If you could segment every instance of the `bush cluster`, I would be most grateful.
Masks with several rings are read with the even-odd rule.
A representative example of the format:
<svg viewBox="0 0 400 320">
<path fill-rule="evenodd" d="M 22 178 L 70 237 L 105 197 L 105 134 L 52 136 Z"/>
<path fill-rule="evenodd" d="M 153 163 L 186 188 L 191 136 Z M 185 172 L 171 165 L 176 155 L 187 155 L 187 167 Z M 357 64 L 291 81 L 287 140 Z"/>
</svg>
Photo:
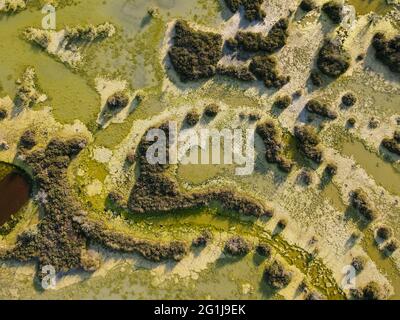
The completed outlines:
<svg viewBox="0 0 400 320">
<path fill-rule="evenodd" d="M 375 49 L 376 53 L 376 58 L 389 67 L 392 72 L 400 73 L 400 34 L 391 39 L 387 40 L 385 35 L 382 33 L 376 33 L 372 41 L 372 44 Z"/>
<path fill-rule="evenodd" d="M 296 138 L 298 143 L 298 147 L 304 154 L 308 158 L 312 160 L 317 163 L 321 163 L 323 160 L 323 154 L 321 149 L 319 146 L 320 140 L 315 130 L 310 126 L 305 125 L 303 126 L 296 126 L 294 130 L 294 134 Z"/>
<path fill-rule="evenodd" d="M 174 68 L 182 81 L 192 81 L 211 77 L 216 74 L 217 64 L 222 56 L 222 39 L 221 35 L 207 32 L 196 31 L 189 27 L 187 22 L 180 20 L 175 24 L 175 35 L 173 39 L 173 45 L 169 52 L 169 57 Z"/>
<path fill-rule="evenodd" d="M 283 146 L 281 137 L 282 133 L 276 125 L 272 120 L 267 120 L 256 127 L 256 133 L 260 136 L 263 141 L 266 151 L 265 157 L 268 162 L 277 164 L 279 169 L 285 172 L 290 172 L 293 166 L 293 163 L 283 155 Z"/>
</svg>

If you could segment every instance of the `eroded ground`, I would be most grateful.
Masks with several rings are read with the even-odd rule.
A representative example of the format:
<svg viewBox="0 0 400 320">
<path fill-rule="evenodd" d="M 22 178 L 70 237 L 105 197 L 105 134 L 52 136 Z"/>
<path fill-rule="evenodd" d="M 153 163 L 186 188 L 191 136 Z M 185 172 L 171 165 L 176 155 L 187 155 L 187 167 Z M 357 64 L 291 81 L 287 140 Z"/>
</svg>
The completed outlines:
<svg viewBox="0 0 400 320">
<path fill-rule="evenodd" d="M 400 239 L 400 165 L 396 132 L 400 131 L 399 43 L 388 44 L 400 34 L 400 15 L 397 1 L 346 1 L 345 10 L 354 5 L 357 14 L 354 23 L 349 26 L 337 22 L 322 7 L 326 1 L 315 1 L 316 7 L 308 12 L 299 8 L 300 1 L 262 1 L 257 15 L 247 15 L 246 6 L 233 13 L 223 0 L 90 1 L 56 1 L 57 27 L 55 31 L 41 31 L 41 1 L 34 1 L 14 12 L 1 13 L 0 105 L 6 114 L 0 123 L 0 179 L 6 177 L 12 169 L 11 164 L 21 169 L 33 180 L 30 200 L 0 230 L 0 251 L 1 255 L 0 294 L 2 298 L 169 298 L 313 299 L 398 298 L 400 294 L 400 258 L 397 243 Z M 183 124 L 182 130 L 187 130 L 187 113 L 195 110 L 201 117 L 193 128 L 240 128 L 256 130 L 256 166 L 252 176 L 236 176 L 233 165 L 172 165 L 162 168 L 145 165 L 143 135 L 151 128 L 172 120 Z M 199 64 L 194 77 L 180 74 L 170 53 L 176 42 L 176 24 L 184 20 L 191 33 L 213 33 L 217 44 L 212 58 Z M 58 273 L 56 290 L 41 290 L 41 266 L 54 265 Z M 264 44 L 239 44 L 238 31 L 260 32 Z M 362 267 L 355 277 L 355 291 L 343 285 L 350 264 Z M 107 107 L 107 98 L 120 91 L 124 93 L 122 107 L 113 111 Z M 334 43 L 333 57 L 318 58 L 327 39 Z M 239 254 L 226 243 L 239 237 L 246 243 Z M 284 267 L 278 284 L 271 271 L 274 260 Z M 275 60 L 274 68 L 264 68 L 258 57 Z M 203 114 L 208 105 L 217 105 L 218 112 L 211 117 Z M 306 125 L 314 134 L 313 139 L 304 139 L 301 129 Z M 310 100 L 320 103 L 306 107 Z"/>
</svg>

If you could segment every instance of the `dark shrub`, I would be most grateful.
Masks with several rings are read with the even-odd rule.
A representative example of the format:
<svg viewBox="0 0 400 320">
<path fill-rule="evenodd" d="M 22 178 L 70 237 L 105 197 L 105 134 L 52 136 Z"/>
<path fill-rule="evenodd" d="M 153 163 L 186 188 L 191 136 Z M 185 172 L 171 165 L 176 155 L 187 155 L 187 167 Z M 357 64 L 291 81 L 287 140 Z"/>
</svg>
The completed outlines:
<svg viewBox="0 0 400 320">
<path fill-rule="evenodd" d="M 8 115 L 8 113 L 6 109 L 2 108 L 0 108 L 0 121 L 5 119 Z"/>
<path fill-rule="evenodd" d="M 288 95 L 283 95 L 285 96 L 281 96 L 276 99 L 273 105 L 273 107 L 280 109 L 285 109 L 290 106 L 290 105 L 292 102 L 292 98 Z"/>
<path fill-rule="evenodd" d="M 204 230 L 197 238 L 192 241 L 192 245 L 195 247 L 203 247 L 207 245 L 208 243 L 212 238 L 212 233 L 208 230 Z"/>
<path fill-rule="evenodd" d="M 190 126 L 194 126 L 195 125 L 199 122 L 200 118 L 200 114 L 197 111 L 193 110 L 188 113 L 187 114 L 185 119 L 186 123 Z"/>
<path fill-rule="evenodd" d="M 336 175 L 338 169 L 336 164 L 332 163 L 328 163 L 325 169 L 325 171 L 329 176 L 333 176 Z"/>
<path fill-rule="evenodd" d="M 398 244 L 396 240 L 393 239 L 389 241 L 384 247 L 384 249 L 389 255 L 395 252 L 398 248 Z"/>
<path fill-rule="evenodd" d="M 303 11 L 308 12 L 314 10 L 316 7 L 316 5 L 314 1 L 312 0 L 304 0 L 300 3 L 300 7 Z"/>
<path fill-rule="evenodd" d="M 264 10 L 261 9 L 261 6 L 264 1 L 265 0 L 224 0 L 226 5 L 230 10 L 230 11 L 234 13 L 238 11 L 240 6 L 242 5 L 244 9 L 245 13 L 245 18 L 250 21 L 263 20 L 266 14 L 265 14 Z"/>
<path fill-rule="evenodd" d="M 268 245 L 264 243 L 260 243 L 256 248 L 256 252 L 261 256 L 265 257 L 269 257 L 271 255 L 272 251 L 271 247 Z"/>
<path fill-rule="evenodd" d="M 292 276 L 291 272 L 286 271 L 283 265 L 279 262 L 275 260 L 266 267 L 264 273 L 264 278 L 267 284 L 272 288 L 276 290 L 282 289 L 286 287 L 290 282 L 292 278 Z"/>
<path fill-rule="evenodd" d="M 326 104 L 324 104 L 317 100 L 313 99 L 309 101 L 308 101 L 305 107 L 308 112 L 316 114 L 322 117 L 327 118 L 333 120 L 337 118 L 337 113 L 329 108 Z"/>
<path fill-rule="evenodd" d="M 219 110 L 219 106 L 216 104 L 210 104 L 205 108 L 204 113 L 207 117 L 214 118 L 218 114 Z"/>
<path fill-rule="evenodd" d="M 312 184 L 313 180 L 313 176 L 311 170 L 306 168 L 301 171 L 298 177 L 299 181 L 303 183 L 308 186 L 308 185 Z"/>
<path fill-rule="evenodd" d="M 380 124 L 380 121 L 377 119 L 373 117 L 369 120 L 369 128 L 374 129 L 378 128 Z"/>
<path fill-rule="evenodd" d="M 322 86 L 323 82 L 323 80 L 320 74 L 316 71 L 312 71 L 310 75 L 310 79 L 311 83 L 315 86 L 318 87 Z"/>
<path fill-rule="evenodd" d="M 383 240 L 387 240 L 392 236 L 392 232 L 391 229 L 385 226 L 381 226 L 377 229 L 376 234 L 379 238 Z"/>
<path fill-rule="evenodd" d="M 350 199 L 352 207 L 358 211 L 367 221 L 371 221 L 375 219 L 377 215 L 370 202 L 369 201 L 365 192 L 360 189 L 359 189 L 350 193 Z"/>
<path fill-rule="evenodd" d="M 319 146 L 320 141 L 318 136 L 314 129 L 310 126 L 305 125 L 303 126 L 295 126 L 294 133 L 298 143 L 298 148 L 303 152 L 305 156 L 317 163 L 321 163 L 323 160 L 323 156 L 322 151 Z"/>
<path fill-rule="evenodd" d="M 337 24 L 341 23 L 341 22 L 343 18 L 343 5 L 337 1 L 330 1 L 326 3 L 322 6 L 322 8 L 323 12 L 329 17 L 331 21 Z"/>
<path fill-rule="evenodd" d="M 224 251 L 229 254 L 235 256 L 243 256 L 249 253 L 250 249 L 250 245 L 247 241 L 240 237 L 236 236 L 231 238 L 225 243 Z"/>
<path fill-rule="evenodd" d="M 130 151 L 130 153 L 129 151 L 126 157 L 126 162 L 131 165 L 134 163 L 135 163 L 136 159 L 136 155 L 134 151 Z"/>
<path fill-rule="evenodd" d="M 266 151 L 266 160 L 271 163 L 276 163 L 279 169 L 285 172 L 290 172 L 293 166 L 293 163 L 283 155 L 283 146 L 281 136 L 282 134 L 280 129 L 276 125 L 273 121 L 267 120 L 256 127 L 256 133 L 260 136 L 263 141 Z"/>
<path fill-rule="evenodd" d="M 19 146 L 24 149 L 30 150 L 31 149 L 36 145 L 35 132 L 32 130 L 26 130 L 22 135 L 19 142 Z"/>
<path fill-rule="evenodd" d="M 361 256 L 357 256 L 353 258 L 351 264 L 353 266 L 357 273 L 359 273 L 364 270 L 365 266 L 367 261 L 365 257 Z"/>
<path fill-rule="evenodd" d="M 340 45 L 333 42 L 327 39 L 319 52 L 317 62 L 318 67 L 321 72 L 331 77 L 336 78 L 345 73 L 350 66 L 350 56 Z"/>
<path fill-rule="evenodd" d="M 354 126 L 356 123 L 356 119 L 352 117 L 348 119 L 347 122 L 350 127 L 354 127 Z"/>
<path fill-rule="evenodd" d="M 282 229 L 281 230 L 285 229 L 288 223 L 286 219 L 280 219 L 277 224 L 278 228 Z"/>
<path fill-rule="evenodd" d="M 366 300 L 378 300 L 382 299 L 382 290 L 378 283 L 371 281 L 362 289 L 362 298 Z"/>
<path fill-rule="evenodd" d="M 276 58 L 269 56 L 265 55 L 263 56 L 257 56 L 252 59 L 250 65 L 250 71 L 255 75 L 257 79 L 264 81 L 267 88 L 280 88 L 289 82 L 290 78 L 279 75 L 277 69 L 277 63 Z"/>
<path fill-rule="evenodd" d="M 271 29 L 266 37 L 259 33 L 244 31 L 240 31 L 236 34 L 235 38 L 238 48 L 244 51 L 249 52 L 257 52 L 261 51 L 269 53 L 272 53 L 282 48 L 286 43 L 288 35 L 287 29 L 289 24 L 288 19 L 284 18 L 278 21 Z"/>
<path fill-rule="evenodd" d="M 173 39 L 174 43 L 169 52 L 169 56 L 172 64 L 177 73 L 179 74 L 181 81 L 191 81 L 200 79 L 209 78 L 215 75 L 218 61 L 222 58 L 222 35 L 211 33 L 192 30 L 185 21 L 178 21 L 175 26 L 175 35 Z"/>
<path fill-rule="evenodd" d="M 350 93 L 346 93 L 342 98 L 342 104 L 348 107 L 354 106 L 356 104 L 357 100 L 356 96 L 352 93 L 348 92 Z"/>
<path fill-rule="evenodd" d="M 393 39 L 387 40 L 383 33 L 376 33 L 372 41 L 372 44 L 376 51 L 376 58 L 384 64 L 389 67 L 392 72 L 400 73 L 400 35 L 395 36 Z"/>
<path fill-rule="evenodd" d="M 221 75 L 247 82 L 256 80 L 255 76 L 250 72 L 247 66 L 236 66 L 230 65 L 228 66 L 218 65 L 216 73 Z"/>
<path fill-rule="evenodd" d="M 119 91 L 111 95 L 107 100 L 107 106 L 111 111 L 118 110 L 124 108 L 128 105 L 129 99 L 129 97 L 123 91 Z"/>
<path fill-rule="evenodd" d="M 382 141 L 382 146 L 388 150 L 389 151 L 398 155 L 400 155 L 400 132 L 396 130 L 392 139 L 388 138 L 384 138 Z"/>
</svg>

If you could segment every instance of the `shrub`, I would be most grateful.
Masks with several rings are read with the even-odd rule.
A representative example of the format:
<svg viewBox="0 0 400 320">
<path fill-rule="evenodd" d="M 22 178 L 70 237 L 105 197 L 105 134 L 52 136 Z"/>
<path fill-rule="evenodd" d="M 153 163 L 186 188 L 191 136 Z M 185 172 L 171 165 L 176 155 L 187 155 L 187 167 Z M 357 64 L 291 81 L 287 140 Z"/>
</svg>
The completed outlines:
<svg viewBox="0 0 400 320">
<path fill-rule="evenodd" d="M 179 20 L 175 26 L 175 35 L 173 39 L 174 43 L 169 52 L 169 57 L 174 68 L 180 77 L 181 81 L 191 81 L 205 78 L 209 78 L 215 75 L 218 61 L 222 58 L 222 35 L 200 31 L 196 31 L 190 28 L 187 22 Z"/>
<path fill-rule="evenodd" d="M 280 130 L 273 121 L 267 120 L 256 127 L 256 133 L 260 136 L 263 141 L 266 151 L 265 157 L 268 162 L 277 164 L 279 169 L 285 172 L 290 172 L 294 164 L 289 160 L 282 154 L 283 146 L 281 140 L 281 136 L 282 134 Z"/>
<path fill-rule="evenodd" d="M 249 253 L 250 249 L 250 246 L 248 242 L 242 238 L 238 236 L 236 236 L 227 240 L 225 244 L 224 251 L 229 254 L 235 256 L 243 256 Z"/>
<path fill-rule="evenodd" d="M 234 13 L 238 11 L 240 6 L 243 6 L 245 13 L 245 18 L 250 21 L 261 20 L 263 20 L 266 14 L 265 14 L 264 10 L 261 9 L 261 6 L 264 1 L 265 0 L 224 0 L 226 5 L 230 10 L 230 11 Z"/>
<path fill-rule="evenodd" d="M 282 229 L 281 230 L 285 229 L 288 223 L 286 219 L 280 219 L 277 224 L 278 228 Z"/>
<path fill-rule="evenodd" d="M 325 298 L 322 295 L 317 292 L 309 292 L 307 295 L 306 293 L 305 300 L 322 300 Z"/>
<path fill-rule="evenodd" d="M 362 289 L 362 298 L 366 300 L 378 300 L 382 299 L 383 293 L 382 295 L 382 290 L 378 283 L 371 281 Z"/>
<path fill-rule="evenodd" d="M 378 128 L 380 124 L 380 121 L 377 119 L 373 117 L 369 120 L 369 128 L 374 129 Z"/>
<path fill-rule="evenodd" d="M 197 238 L 192 241 L 192 245 L 195 247 L 203 247 L 207 245 L 208 243 L 212 238 L 212 233 L 208 230 L 204 230 Z"/>
<path fill-rule="evenodd" d="M 343 5 L 337 1 L 330 1 L 326 3 L 322 6 L 322 8 L 323 12 L 329 17 L 331 21 L 337 24 L 341 23 L 341 22 L 343 18 Z"/>
<path fill-rule="evenodd" d="M 269 257 L 271 255 L 272 251 L 271 247 L 268 245 L 264 243 L 260 243 L 256 248 L 256 252 L 261 256 L 265 257 Z"/>
<path fill-rule="evenodd" d="M 317 65 L 320 71 L 326 75 L 331 77 L 336 78 L 345 73 L 350 66 L 350 55 L 339 45 L 330 40 L 326 40 L 323 45 L 319 52 L 317 60 Z"/>
<path fill-rule="evenodd" d="M 395 252 L 398 248 L 398 244 L 396 240 L 393 239 L 391 240 L 384 246 L 384 250 L 389 254 L 391 254 Z"/>
<path fill-rule="evenodd" d="M 382 146 L 388 150 L 389 151 L 398 155 L 400 155 L 400 133 L 399 131 L 395 131 L 395 132 L 392 139 L 388 138 L 384 138 L 382 141 Z"/>
<path fill-rule="evenodd" d="M 108 98 L 106 103 L 108 108 L 113 111 L 118 110 L 124 108 L 128 105 L 129 101 L 129 96 L 128 98 L 127 94 L 122 91 L 118 91 L 113 94 Z"/>
<path fill-rule="evenodd" d="M 355 123 L 356 123 L 356 119 L 352 117 L 348 119 L 347 122 L 350 127 L 354 127 Z"/>
<path fill-rule="evenodd" d="M 129 151 L 126 157 L 126 162 L 131 165 L 134 163 L 135 163 L 136 159 L 136 155 L 134 151 L 130 151 L 130 153 Z"/>
<path fill-rule="evenodd" d="M 189 112 L 188 112 L 185 119 L 186 123 L 190 126 L 194 126 L 198 123 L 200 119 L 200 115 L 197 111 L 193 110 Z"/>
<path fill-rule="evenodd" d="M 381 226 L 377 229 L 376 234 L 380 239 L 384 240 L 388 240 L 392 235 L 392 230 L 389 228 L 385 226 Z"/>
<path fill-rule="evenodd" d="M 312 184 L 313 180 L 313 176 L 311 170 L 309 169 L 303 169 L 300 173 L 298 179 L 303 183 L 306 185 L 308 185 Z"/>
<path fill-rule="evenodd" d="M 367 221 L 371 221 L 375 219 L 377 215 L 370 202 L 369 201 L 365 192 L 360 189 L 359 189 L 350 193 L 350 199 L 352 207 L 360 213 Z"/>
<path fill-rule="evenodd" d="M 312 71 L 310 75 L 310 79 L 312 84 L 317 87 L 321 87 L 323 83 L 323 80 L 320 74 L 316 71 Z"/>
<path fill-rule="evenodd" d="M 353 266 L 357 273 L 359 273 L 364 270 L 365 266 L 367 261 L 365 257 L 361 256 L 357 256 L 353 258 L 351 264 Z"/>
<path fill-rule="evenodd" d="M 327 118 L 333 120 L 337 118 L 337 113 L 329 108 L 326 104 L 324 104 L 317 100 L 313 99 L 309 101 L 308 101 L 305 107 L 308 112 L 316 114 L 322 117 Z"/>
<path fill-rule="evenodd" d="M 256 80 L 255 76 L 250 72 L 247 66 L 234 66 L 232 65 L 228 66 L 218 65 L 216 73 L 221 75 L 247 82 Z"/>
<path fill-rule="evenodd" d="M 308 12 L 314 10 L 316 7 L 316 5 L 314 1 L 312 0 L 304 0 L 300 3 L 300 7 L 303 11 Z"/>
<path fill-rule="evenodd" d="M 235 42 L 231 42 L 232 48 L 235 46 L 244 51 L 251 52 L 257 52 L 261 51 L 269 53 L 275 52 L 282 48 L 286 43 L 288 35 L 288 28 L 289 24 L 288 19 L 283 18 L 273 25 L 273 26 L 266 37 L 265 37 L 260 33 L 239 31 L 235 37 Z"/>
<path fill-rule="evenodd" d="M 252 59 L 250 65 L 250 70 L 256 77 L 258 79 L 263 81 L 267 88 L 280 88 L 289 82 L 290 78 L 279 75 L 277 69 L 277 63 L 276 58 L 269 56 L 265 55 L 263 56 L 257 56 Z"/>
<path fill-rule="evenodd" d="M 400 73 L 400 35 L 395 36 L 393 39 L 387 40 L 385 35 L 382 33 L 378 33 L 373 37 L 372 44 L 376 52 L 375 56 L 379 60 L 384 64 L 389 67 L 392 72 Z"/>
<path fill-rule="evenodd" d="M 356 104 L 357 100 L 356 96 L 352 93 L 350 92 L 343 95 L 342 100 L 343 105 L 347 106 L 348 107 L 354 106 Z"/>
<path fill-rule="evenodd" d="M 332 163 L 328 163 L 325 169 L 325 171 L 329 176 L 333 176 L 336 175 L 338 168 L 336 164 Z"/>
<path fill-rule="evenodd" d="M 290 282 L 292 278 L 292 276 L 291 272 L 288 272 L 281 263 L 275 260 L 266 267 L 264 273 L 264 278 L 267 284 L 272 288 L 276 290 L 282 289 L 287 286 Z"/>
<path fill-rule="evenodd" d="M 210 104 L 205 108 L 204 113 L 207 117 L 214 118 L 218 114 L 219 110 L 219 106 L 216 104 Z"/>
<path fill-rule="evenodd" d="M 273 105 L 273 107 L 280 109 L 285 109 L 290 106 L 290 105 L 292 102 L 292 98 L 288 95 L 283 95 L 285 96 L 281 96 L 276 99 Z"/>
<path fill-rule="evenodd" d="M 310 126 L 305 125 L 303 126 L 295 126 L 294 133 L 298 143 L 298 148 L 303 152 L 305 156 L 317 163 L 321 163 L 323 159 L 322 151 L 319 146 L 320 141 L 318 136 L 314 129 Z"/>
<path fill-rule="evenodd" d="M 8 114 L 7 110 L 3 108 L 0 107 L 0 121 L 5 119 L 6 117 L 7 119 Z"/>
<path fill-rule="evenodd" d="M 36 145 L 35 132 L 32 130 L 26 130 L 22 135 L 19 142 L 19 146 L 24 149 L 30 150 L 31 149 Z"/>
</svg>

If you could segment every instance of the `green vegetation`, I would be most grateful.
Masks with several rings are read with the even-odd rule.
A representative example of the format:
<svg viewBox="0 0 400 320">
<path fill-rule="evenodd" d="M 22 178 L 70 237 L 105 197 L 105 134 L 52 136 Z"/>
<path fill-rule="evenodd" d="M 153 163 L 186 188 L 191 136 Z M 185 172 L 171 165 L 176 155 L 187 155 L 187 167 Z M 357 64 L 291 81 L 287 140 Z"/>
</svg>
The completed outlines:
<svg viewBox="0 0 400 320">
<path fill-rule="evenodd" d="M 322 117 L 327 118 L 331 120 L 333 120 L 337 118 L 337 112 L 336 112 L 332 110 L 325 104 L 315 99 L 311 99 L 313 100 L 308 101 L 305 107 L 308 112 L 316 114 Z"/>
<path fill-rule="evenodd" d="M 246 255 L 250 252 L 251 248 L 250 244 L 244 239 L 238 236 L 236 236 L 227 240 L 225 244 L 224 251 L 226 253 L 235 256 L 242 256 Z"/>
<path fill-rule="evenodd" d="M 279 75 L 277 68 L 277 61 L 275 57 L 264 55 L 266 56 L 257 56 L 252 59 L 250 65 L 250 71 L 256 76 L 258 80 L 262 80 L 267 88 L 274 88 L 278 89 L 282 87 L 290 81 L 290 76 L 285 76 Z"/>
<path fill-rule="evenodd" d="M 376 33 L 372 41 L 372 44 L 376 52 L 376 58 L 386 65 L 393 72 L 400 73 L 400 34 L 391 39 L 387 40 L 385 35 L 382 33 Z"/>
<path fill-rule="evenodd" d="M 377 218 L 377 214 L 371 203 L 368 199 L 367 195 L 363 190 L 359 189 L 356 190 L 351 192 L 350 195 L 350 202 L 353 208 L 356 210 L 369 222 Z"/>
<path fill-rule="evenodd" d="M 326 75 L 331 77 L 336 78 L 343 74 L 347 71 L 350 66 L 350 61 L 351 59 L 349 53 L 345 51 L 341 45 L 337 43 L 330 40 L 325 40 L 323 45 L 319 52 L 317 62 L 318 67 L 320 71 Z"/>
<path fill-rule="evenodd" d="M 196 31 L 190 28 L 187 22 L 179 20 L 175 26 L 175 35 L 173 39 L 173 45 L 168 53 L 174 68 L 180 77 L 181 81 L 192 81 L 211 77 L 216 74 L 217 64 L 222 56 L 222 35 L 200 31 Z"/>
<path fill-rule="evenodd" d="M 343 5 L 338 1 L 329 1 L 322 6 L 322 11 L 328 16 L 330 20 L 336 24 L 342 23 L 341 22 L 343 18 Z"/>
<path fill-rule="evenodd" d="M 272 120 L 266 120 L 266 121 L 258 125 L 256 129 L 256 133 L 260 136 L 263 141 L 266 151 L 265 156 L 267 161 L 271 163 L 276 163 L 279 169 L 285 172 L 290 172 L 293 166 L 293 163 L 283 155 L 282 132 Z"/>
<path fill-rule="evenodd" d="M 310 126 L 305 125 L 303 126 L 295 126 L 294 133 L 298 143 L 298 148 L 303 152 L 305 156 L 317 163 L 321 163 L 323 160 L 323 154 L 321 149 L 319 146 L 320 140 L 314 128 Z"/>
<path fill-rule="evenodd" d="M 284 288 L 289 285 L 292 279 L 292 275 L 291 272 L 287 271 L 281 262 L 275 260 L 266 266 L 264 273 L 264 278 L 266 282 L 272 289 L 279 290 Z"/>
<path fill-rule="evenodd" d="M 266 14 L 265 13 L 263 9 L 261 9 L 261 5 L 263 4 L 264 0 L 224 0 L 226 5 L 230 10 L 230 11 L 234 13 L 238 11 L 240 6 L 243 6 L 245 13 L 245 18 L 250 21 L 258 21 L 263 20 Z"/>
</svg>

